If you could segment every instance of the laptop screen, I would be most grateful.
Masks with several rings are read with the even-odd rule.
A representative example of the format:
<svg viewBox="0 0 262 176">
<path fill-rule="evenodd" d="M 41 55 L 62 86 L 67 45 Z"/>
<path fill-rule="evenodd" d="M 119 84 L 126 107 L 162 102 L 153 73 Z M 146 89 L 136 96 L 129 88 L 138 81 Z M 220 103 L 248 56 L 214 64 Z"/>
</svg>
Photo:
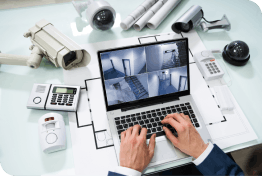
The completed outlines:
<svg viewBox="0 0 262 176">
<path fill-rule="evenodd" d="M 116 49 L 109 51 L 99 52 L 100 62 L 102 66 L 102 71 L 105 91 L 106 95 L 106 99 L 108 106 L 117 105 L 140 100 L 181 92 L 188 90 L 188 52 L 187 39 L 176 40 L 147 45 L 121 49 Z"/>
</svg>

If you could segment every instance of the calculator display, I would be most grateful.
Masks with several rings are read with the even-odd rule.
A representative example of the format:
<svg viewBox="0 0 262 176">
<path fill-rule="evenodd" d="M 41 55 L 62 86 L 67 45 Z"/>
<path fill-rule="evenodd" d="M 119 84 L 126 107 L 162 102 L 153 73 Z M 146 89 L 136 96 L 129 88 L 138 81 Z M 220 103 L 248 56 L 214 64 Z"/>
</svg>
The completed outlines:
<svg viewBox="0 0 262 176">
<path fill-rule="evenodd" d="M 76 89 L 74 88 L 59 87 L 54 87 L 53 92 L 54 93 L 60 93 L 71 94 L 75 94 Z"/>
</svg>

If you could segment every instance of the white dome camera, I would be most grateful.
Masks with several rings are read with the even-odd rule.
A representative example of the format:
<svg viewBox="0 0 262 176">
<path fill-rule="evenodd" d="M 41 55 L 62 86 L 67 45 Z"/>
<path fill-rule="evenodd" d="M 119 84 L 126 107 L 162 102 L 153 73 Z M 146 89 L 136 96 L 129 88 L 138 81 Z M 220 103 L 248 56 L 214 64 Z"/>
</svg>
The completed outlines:
<svg viewBox="0 0 262 176">
<path fill-rule="evenodd" d="M 103 0 L 93 1 L 95 0 L 90 0 L 87 2 L 80 2 L 72 1 L 73 4 L 76 10 L 81 17 L 82 17 L 82 14 L 81 13 L 86 10 L 86 19 L 93 29 L 105 31 L 105 30 L 109 30 L 114 25 L 116 14 L 115 10 L 112 7 L 109 3 Z"/>
</svg>

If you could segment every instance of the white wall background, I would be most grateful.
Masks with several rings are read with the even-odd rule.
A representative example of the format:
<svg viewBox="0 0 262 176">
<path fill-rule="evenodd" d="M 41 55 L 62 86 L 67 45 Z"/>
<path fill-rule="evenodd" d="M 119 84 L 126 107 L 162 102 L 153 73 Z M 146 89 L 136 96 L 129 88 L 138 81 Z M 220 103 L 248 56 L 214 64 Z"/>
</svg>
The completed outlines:
<svg viewBox="0 0 262 176">
<path fill-rule="evenodd" d="M 128 50 L 123 50 L 112 52 L 110 54 L 110 59 L 112 59 L 114 67 L 115 67 L 115 69 L 123 73 L 125 73 L 122 61 L 122 59 L 130 59 L 130 65 L 132 68 L 132 61 L 131 61 L 133 57 L 133 53 L 132 49 L 126 49 Z M 132 73 L 132 69 L 131 67 L 131 71 Z"/>
<path fill-rule="evenodd" d="M 171 79 L 171 84 L 178 90 L 179 83 L 180 77 L 181 76 L 187 76 L 187 68 L 186 66 L 184 67 L 177 67 L 179 68 L 170 69 Z"/>
<path fill-rule="evenodd" d="M 103 54 L 101 58 L 103 70 L 104 72 L 112 68 L 113 68 L 112 65 L 111 60 L 110 62 L 109 55 L 107 54 Z"/>
<path fill-rule="evenodd" d="M 147 68 L 147 72 L 149 72 L 161 70 L 162 65 L 163 61 L 163 51 L 161 45 L 157 45 L 159 46 L 152 46 L 146 47 L 145 52 L 146 50 L 146 56 Z"/>
<path fill-rule="evenodd" d="M 149 93 L 149 97 L 153 97 L 158 95 L 159 87 L 159 82 L 158 73 L 156 72 L 151 72 L 153 73 L 149 73 L 148 76 L 148 81 Z"/>
<path fill-rule="evenodd" d="M 132 58 L 133 64 L 131 68 L 132 68 L 132 75 L 135 75 L 139 73 L 142 68 L 143 68 L 146 63 L 145 47 L 141 47 L 143 48 L 139 48 L 133 49 L 133 60 Z"/>
</svg>

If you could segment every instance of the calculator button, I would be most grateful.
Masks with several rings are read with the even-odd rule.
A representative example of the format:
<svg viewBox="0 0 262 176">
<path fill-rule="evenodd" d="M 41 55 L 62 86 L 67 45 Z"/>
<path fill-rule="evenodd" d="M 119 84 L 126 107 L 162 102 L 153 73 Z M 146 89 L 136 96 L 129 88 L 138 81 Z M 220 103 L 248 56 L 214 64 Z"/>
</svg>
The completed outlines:
<svg viewBox="0 0 262 176">
<path fill-rule="evenodd" d="M 72 106 L 72 104 L 66 104 L 66 106 Z"/>
<path fill-rule="evenodd" d="M 209 73 L 213 74 L 213 72 L 211 72 Z"/>
<path fill-rule="evenodd" d="M 213 65 L 215 65 L 215 62 L 213 62 Z"/>
<path fill-rule="evenodd" d="M 53 105 L 57 105 L 57 103 L 52 102 L 49 104 Z"/>
<path fill-rule="evenodd" d="M 220 73 L 220 70 L 216 71 L 219 73 Z"/>
<path fill-rule="evenodd" d="M 58 105 L 64 105 L 64 103 L 58 103 Z"/>
<path fill-rule="evenodd" d="M 53 94 L 55 96 L 58 94 Z"/>
<path fill-rule="evenodd" d="M 72 104 L 74 102 L 69 101 L 68 103 Z"/>
</svg>

